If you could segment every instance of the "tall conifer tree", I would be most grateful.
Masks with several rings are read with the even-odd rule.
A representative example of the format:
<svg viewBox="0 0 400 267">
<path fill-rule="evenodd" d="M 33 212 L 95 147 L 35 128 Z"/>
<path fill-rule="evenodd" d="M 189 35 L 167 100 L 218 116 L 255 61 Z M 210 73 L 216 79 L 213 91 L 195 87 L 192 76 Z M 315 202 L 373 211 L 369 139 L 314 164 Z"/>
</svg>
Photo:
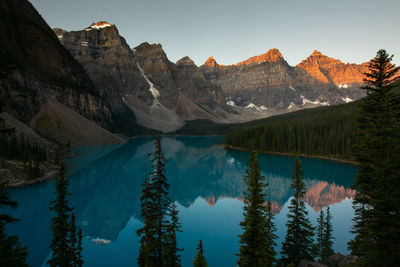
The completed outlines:
<svg viewBox="0 0 400 267">
<path fill-rule="evenodd" d="M 251 152 L 249 159 L 249 164 L 244 177 L 247 187 L 245 194 L 244 213 L 244 219 L 240 224 L 243 229 L 243 233 L 239 235 L 240 241 L 239 265 L 252 267 L 263 266 L 272 266 L 275 257 L 275 253 L 271 244 L 273 244 L 273 236 L 271 234 L 274 227 L 272 223 L 272 214 L 265 203 L 266 194 L 264 193 L 268 184 L 265 180 L 265 177 L 261 175 L 261 170 L 258 162 L 256 152 Z"/>
<path fill-rule="evenodd" d="M 331 219 L 332 221 L 332 216 L 330 212 L 330 208 L 329 206 L 327 207 L 326 216 L 324 222 L 323 242 L 323 246 L 324 250 L 322 256 L 322 260 L 325 261 L 331 256 L 334 254 L 333 247 L 333 241 L 332 241 L 334 238 L 332 234 L 333 229 L 332 228 L 332 224 Z"/>
<path fill-rule="evenodd" d="M 306 192 L 306 188 L 303 180 L 304 178 L 300 160 L 296 157 L 294 168 L 292 172 L 292 182 L 291 186 L 295 191 L 294 195 L 290 201 L 287 226 L 287 233 L 282 248 L 282 254 L 284 263 L 287 264 L 292 263 L 296 265 L 303 259 L 312 260 L 314 259 L 315 249 L 313 242 L 314 229 L 311 224 L 308 217 L 308 213 L 306 209 L 304 199 L 303 199 Z"/>
<path fill-rule="evenodd" d="M 81 248 L 77 249 L 78 242 L 75 221 L 75 217 L 73 213 L 70 213 L 74 210 L 68 205 L 68 196 L 69 194 L 68 189 L 69 183 L 66 177 L 66 172 L 65 165 L 62 161 L 60 165 L 59 177 L 57 181 L 55 195 L 56 193 L 56 199 L 51 202 L 50 210 L 56 213 L 55 217 L 52 218 L 51 225 L 53 236 L 50 247 L 52 251 L 51 258 L 46 262 L 51 266 L 66 267 L 73 266 L 77 266 L 78 262 L 77 255 L 81 253 Z"/>
<path fill-rule="evenodd" d="M 200 240 L 198 245 L 197 248 L 197 252 L 195 258 L 193 262 L 193 266 L 196 267 L 208 267 L 208 265 L 205 258 L 204 253 L 203 247 L 202 240 Z"/>
<path fill-rule="evenodd" d="M 177 207 L 175 203 L 172 203 L 168 211 L 168 215 L 170 219 L 170 221 L 167 227 L 166 239 L 164 248 L 165 252 L 166 266 L 169 267 L 181 267 L 181 261 L 180 256 L 178 253 L 184 249 L 178 248 L 177 237 L 177 232 L 182 232 L 181 228 L 181 224 L 179 221 Z"/>
<path fill-rule="evenodd" d="M 15 222 L 18 220 L 5 213 L 0 213 L 0 266 L 28 266 L 26 263 L 27 253 L 27 249 L 21 246 L 17 236 L 10 236 L 5 233 L 6 224 Z M 1 182 L 0 185 L 0 210 L 5 207 L 9 207 L 14 208 L 17 206 L 17 202 L 11 200 L 9 195 L 6 191 L 5 184 Z"/>
<path fill-rule="evenodd" d="M 325 219 L 323 209 L 322 211 L 321 209 L 320 214 L 317 220 L 317 224 L 316 233 L 317 237 L 316 252 L 321 261 L 325 260 L 324 259 L 325 250 L 324 245 L 324 241 L 325 223 Z"/>
<path fill-rule="evenodd" d="M 363 89 L 367 91 L 367 97 L 363 98 L 360 105 L 357 123 L 358 129 L 359 142 L 356 147 L 355 156 L 360 166 L 353 186 L 357 191 L 353 204 L 355 210 L 355 214 L 353 231 L 355 235 L 354 239 L 348 244 L 354 255 L 362 256 L 360 263 L 366 266 L 394 266 L 400 262 L 400 139 L 400 94 L 392 92 L 395 86 L 395 82 L 398 78 L 399 68 L 391 64 L 392 57 L 383 49 L 378 51 L 376 57 L 370 61 L 368 71 L 365 76 Z"/>
<path fill-rule="evenodd" d="M 172 204 L 168 196 L 168 191 L 169 185 L 165 173 L 165 165 L 167 161 L 162 150 L 160 135 L 155 140 L 155 152 L 151 154 L 153 169 L 151 173 L 149 182 L 145 177 L 141 197 L 141 213 L 144 220 L 144 225 L 136 232 L 140 237 L 140 245 L 138 263 L 141 267 L 148 266 L 180 266 L 180 257 L 178 254 L 179 249 L 177 245 L 176 232 L 180 231 L 180 224 L 178 220 L 178 213 L 174 204 Z"/>
</svg>

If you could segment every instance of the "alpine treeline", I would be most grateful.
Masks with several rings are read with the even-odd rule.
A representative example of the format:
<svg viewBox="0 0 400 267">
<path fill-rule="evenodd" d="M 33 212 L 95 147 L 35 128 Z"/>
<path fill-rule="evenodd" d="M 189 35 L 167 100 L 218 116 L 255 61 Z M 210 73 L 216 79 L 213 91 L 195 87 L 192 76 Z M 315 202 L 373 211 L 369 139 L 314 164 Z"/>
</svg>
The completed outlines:
<svg viewBox="0 0 400 267">
<path fill-rule="evenodd" d="M 359 114 L 357 120 L 357 133 L 359 140 L 355 150 L 355 154 L 359 167 L 353 187 L 357 190 L 353 205 L 355 212 L 354 239 L 348 244 L 354 255 L 360 256 L 359 265 L 364 266 L 398 266 L 400 261 L 400 122 L 400 95 L 393 92 L 395 81 L 399 79 L 400 68 L 391 64 L 392 57 L 384 50 L 379 50 L 375 58 L 370 61 L 369 70 L 364 80 L 367 96 L 361 101 Z"/>
<path fill-rule="evenodd" d="M 259 123 L 253 126 L 237 129 L 226 135 L 225 144 L 229 146 L 250 150 L 272 152 L 302 154 L 334 157 L 345 159 L 352 159 L 352 146 L 356 141 L 356 136 L 353 134 L 355 130 L 355 123 L 356 103 L 350 103 L 336 106 L 317 108 L 295 112 L 266 119 Z"/>
<path fill-rule="evenodd" d="M 153 169 L 149 178 L 145 175 L 141 197 L 141 215 L 144 221 L 144 226 L 136 231 L 140 239 L 140 244 L 138 262 L 139 266 L 145 267 L 154 266 L 160 267 L 164 266 L 169 267 L 176 267 L 181 266 L 179 253 L 182 249 L 178 248 L 176 233 L 181 231 L 181 225 L 178 218 L 178 212 L 174 203 L 169 199 L 168 192 L 169 185 L 165 173 L 165 166 L 167 161 L 162 150 L 160 135 L 155 140 L 155 151 L 152 155 L 152 161 Z"/>
</svg>

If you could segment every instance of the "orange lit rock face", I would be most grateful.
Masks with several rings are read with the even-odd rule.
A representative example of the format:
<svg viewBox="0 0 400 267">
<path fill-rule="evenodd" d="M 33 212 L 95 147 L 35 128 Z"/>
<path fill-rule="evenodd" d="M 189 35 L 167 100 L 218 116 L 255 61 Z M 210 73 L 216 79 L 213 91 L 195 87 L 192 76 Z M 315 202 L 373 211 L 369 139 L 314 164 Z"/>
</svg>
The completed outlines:
<svg viewBox="0 0 400 267">
<path fill-rule="evenodd" d="M 321 210 L 325 207 L 332 204 L 338 203 L 345 199 L 353 198 L 355 195 L 355 190 L 349 189 L 344 188 L 343 186 L 339 186 L 335 184 L 329 184 L 325 182 L 320 182 L 315 185 L 308 190 L 304 198 L 305 201 L 317 212 Z"/>
<path fill-rule="evenodd" d="M 214 67 L 218 66 L 218 65 L 215 59 L 214 60 L 214 56 L 213 58 L 212 56 L 208 58 L 204 64 L 206 66 Z"/>
<path fill-rule="evenodd" d="M 106 21 L 98 21 L 100 22 L 93 23 L 89 26 L 91 27 L 104 27 L 111 26 L 111 24 Z"/>
<path fill-rule="evenodd" d="M 244 65 L 259 64 L 265 62 L 271 63 L 279 61 L 283 59 L 283 57 L 279 50 L 277 49 L 270 49 L 267 53 L 260 55 L 252 57 L 244 61 L 237 63 L 236 66 Z"/>
<path fill-rule="evenodd" d="M 348 64 L 344 63 L 339 60 L 328 57 L 324 55 L 319 51 L 315 50 L 311 55 L 296 66 L 297 67 L 305 70 L 306 72 L 319 81 L 325 83 L 329 83 L 329 82 L 340 85 L 350 84 L 357 83 L 362 83 L 364 77 L 363 73 L 367 71 L 367 63 L 361 64 L 362 65 L 354 64 Z"/>
</svg>

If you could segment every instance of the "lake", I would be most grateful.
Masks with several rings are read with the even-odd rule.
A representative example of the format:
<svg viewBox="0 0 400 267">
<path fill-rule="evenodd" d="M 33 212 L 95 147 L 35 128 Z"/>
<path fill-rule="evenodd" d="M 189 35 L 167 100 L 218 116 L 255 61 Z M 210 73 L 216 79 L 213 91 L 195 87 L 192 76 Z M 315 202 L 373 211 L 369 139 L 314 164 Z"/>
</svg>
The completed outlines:
<svg viewBox="0 0 400 267">
<path fill-rule="evenodd" d="M 179 246 L 184 248 L 182 255 L 182 266 L 192 266 L 198 241 L 202 239 L 208 266 L 235 266 L 237 259 L 235 255 L 239 250 L 238 235 L 242 232 L 239 223 L 243 217 L 243 192 L 246 188 L 243 179 L 249 154 L 247 152 L 228 150 L 222 146 L 223 137 L 165 137 L 161 140 L 167 160 L 166 175 L 170 185 L 170 198 L 177 203 L 183 232 L 178 234 Z M 154 138 L 134 138 L 126 144 L 89 147 L 75 149 L 76 157 L 67 160 L 68 176 L 70 180 L 70 203 L 75 209 L 77 225 L 82 228 L 84 237 L 83 246 L 84 266 L 136 266 L 139 245 L 136 230 L 143 225 L 140 216 L 140 193 L 145 171 L 145 164 L 149 168 L 148 154 L 154 151 Z M 357 170 L 356 166 L 318 159 L 301 157 L 307 191 L 305 198 L 311 222 L 315 225 L 321 209 L 330 206 L 333 219 L 334 251 L 348 253 L 346 244 L 352 237 L 350 231 L 353 217 L 352 198 L 355 193 L 350 187 L 353 181 Z M 55 179 L 40 184 L 10 190 L 11 198 L 18 201 L 19 207 L 10 212 L 21 221 L 11 225 L 7 229 L 8 233 L 18 235 L 22 244 L 29 247 L 28 263 L 34 266 L 43 266 L 49 256 L 52 233 L 49 226 L 53 214 L 47 209 L 54 198 Z M 285 234 L 289 200 L 294 192 L 290 188 L 290 171 L 293 167 L 295 157 L 261 154 L 258 157 L 263 174 L 269 183 L 266 194 L 271 199 L 277 227 L 277 249 L 279 253 Z"/>
</svg>

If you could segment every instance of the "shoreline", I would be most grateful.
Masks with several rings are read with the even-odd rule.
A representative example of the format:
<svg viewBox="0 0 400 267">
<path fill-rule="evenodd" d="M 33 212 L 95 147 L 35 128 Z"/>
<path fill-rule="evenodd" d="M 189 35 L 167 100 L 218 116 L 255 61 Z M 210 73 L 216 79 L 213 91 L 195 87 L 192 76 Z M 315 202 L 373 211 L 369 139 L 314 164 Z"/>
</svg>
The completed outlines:
<svg viewBox="0 0 400 267">
<path fill-rule="evenodd" d="M 301 154 L 285 152 L 281 152 L 267 151 L 260 150 L 256 151 L 256 152 L 264 154 L 278 155 L 287 156 L 298 156 L 303 157 L 314 158 L 338 162 L 355 166 L 358 166 L 357 162 L 349 160 L 338 158 L 326 156 L 311 155 L 305 154 Z M 244 148 L 231 146 L 231 145 L 222 144 L 225 148 L 233 150 L 244 151 L 249 152 L 249 150 Z"/>
<path fill-rule="evenodd" d="M 59 171 L 57 168 L 56 170 L 52 170 L 48 172 L 39 178 L 37 179 L 28 181 L 26 180 L 6 185 L 6 188 L 18 188 L 32 185 L 40 183 L 57 178 Z"/>
</svg>

